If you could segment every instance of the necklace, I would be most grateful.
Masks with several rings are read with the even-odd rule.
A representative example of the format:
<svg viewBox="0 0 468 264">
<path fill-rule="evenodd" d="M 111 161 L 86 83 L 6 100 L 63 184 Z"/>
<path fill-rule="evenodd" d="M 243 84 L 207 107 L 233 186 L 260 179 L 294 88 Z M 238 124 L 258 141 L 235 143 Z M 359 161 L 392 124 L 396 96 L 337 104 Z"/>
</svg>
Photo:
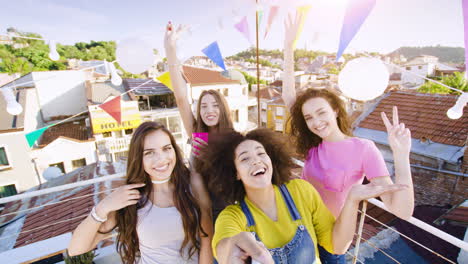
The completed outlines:
<svg viewBox="0 0 468 264">
<path fill-rule="evenodd" d="M 161 180 L 152 180 L 152 183 L 155 184 L 161 184 L 165 183 L 169 181 L 171 177 L 170 176 L 165 179 Z"/>
</svg>

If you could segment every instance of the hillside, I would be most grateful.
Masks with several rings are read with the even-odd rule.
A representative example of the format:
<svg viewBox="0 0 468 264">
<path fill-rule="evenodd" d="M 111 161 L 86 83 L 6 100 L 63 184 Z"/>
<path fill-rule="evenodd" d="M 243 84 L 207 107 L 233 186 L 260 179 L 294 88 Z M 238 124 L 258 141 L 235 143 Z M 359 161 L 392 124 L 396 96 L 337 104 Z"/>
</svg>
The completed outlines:
<svg viewBox="0 0 468 264">
<path fill-rule="evenodd" d="M 447 47 L 438 45 L 438 46 L 414 47 L 402 47 L 396 50 L 388 55 L 400 54 L 404 55 L 407 59 L 421 55 L 430 55 L 438 57 L 440 60 L 440 62 L 448 63 L 463 64 L 465 59 L 464 56 L 464 48 L 460 47 Z"/>
</svg>

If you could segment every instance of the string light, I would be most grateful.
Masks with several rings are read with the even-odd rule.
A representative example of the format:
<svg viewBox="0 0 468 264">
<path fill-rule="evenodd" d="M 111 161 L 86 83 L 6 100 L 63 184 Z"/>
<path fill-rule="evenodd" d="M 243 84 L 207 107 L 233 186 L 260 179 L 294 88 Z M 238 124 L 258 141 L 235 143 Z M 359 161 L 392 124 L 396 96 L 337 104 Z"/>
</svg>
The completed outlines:
<svg viewBox="0 0 468 264">
<path fill-rule="evenodd" d="M 462 117 L 464 108 L 468 102 L 468 93 L 462 93 L 462 95 L 460 95 L 454 106 L 447 110 L 447 116 L 451 119 L 458 119 Z"/>
</svg>

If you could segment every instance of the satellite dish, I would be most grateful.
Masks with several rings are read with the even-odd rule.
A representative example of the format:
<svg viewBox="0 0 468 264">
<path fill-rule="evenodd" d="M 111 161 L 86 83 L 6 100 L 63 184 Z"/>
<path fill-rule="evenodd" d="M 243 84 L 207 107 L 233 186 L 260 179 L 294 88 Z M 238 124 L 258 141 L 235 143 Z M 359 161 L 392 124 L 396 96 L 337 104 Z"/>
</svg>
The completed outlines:
<svg viewBox="0 0 468 264">
<path fill-rule="evenodd" d="M 59 167 L 51 166 L 53 167 L 48 167 L 43 173 L 43 178 L 47 180 L 48 181 L 58 177 L 64 174 L 62 172 Z"/>
</svg>

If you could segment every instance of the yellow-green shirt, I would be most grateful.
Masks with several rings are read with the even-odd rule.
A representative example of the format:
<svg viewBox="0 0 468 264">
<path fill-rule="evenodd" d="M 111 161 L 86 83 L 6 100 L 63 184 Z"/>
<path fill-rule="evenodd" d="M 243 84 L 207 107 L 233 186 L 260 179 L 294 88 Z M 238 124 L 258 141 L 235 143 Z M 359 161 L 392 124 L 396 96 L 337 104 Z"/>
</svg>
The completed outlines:
<svg viewBox="0 0 468 264">
<path fill-rule="evenodd" d="M 219 241 L 236 235 L 241 232 L 250 231 L 255 231 L 267 248 L 275 248 L 284 246 L 293 238 L 296 232 L 298 225 L 297 221 L 293 221 L 286 204 L 278 187 L 274 185 L 275 197 L 277 209 L 277 221 L 274 221 L 265 214 L 245 196 L 245 201 L 251 212 L 255 221 L 255 226 L 248 229 L 246 217 L 239 204 L 228 206 L 222 211 L 217 219 L 215 226 L 215 231 L 212 243 L 213 251 L 216 257 L 216 247 Z M 287 187 L 301 216 L 302 223 L 307 229 L 315 245 L 316 259 L 319 264 L 320 262 L 318 254 L 317 242 L 328 251 L 333 253 L 332 234 L 335 218 L 325 205 L 317 192 L 312 185 L 305 181 L 300 179 L 295 179 L 286 184 Z"/>
</svg>

